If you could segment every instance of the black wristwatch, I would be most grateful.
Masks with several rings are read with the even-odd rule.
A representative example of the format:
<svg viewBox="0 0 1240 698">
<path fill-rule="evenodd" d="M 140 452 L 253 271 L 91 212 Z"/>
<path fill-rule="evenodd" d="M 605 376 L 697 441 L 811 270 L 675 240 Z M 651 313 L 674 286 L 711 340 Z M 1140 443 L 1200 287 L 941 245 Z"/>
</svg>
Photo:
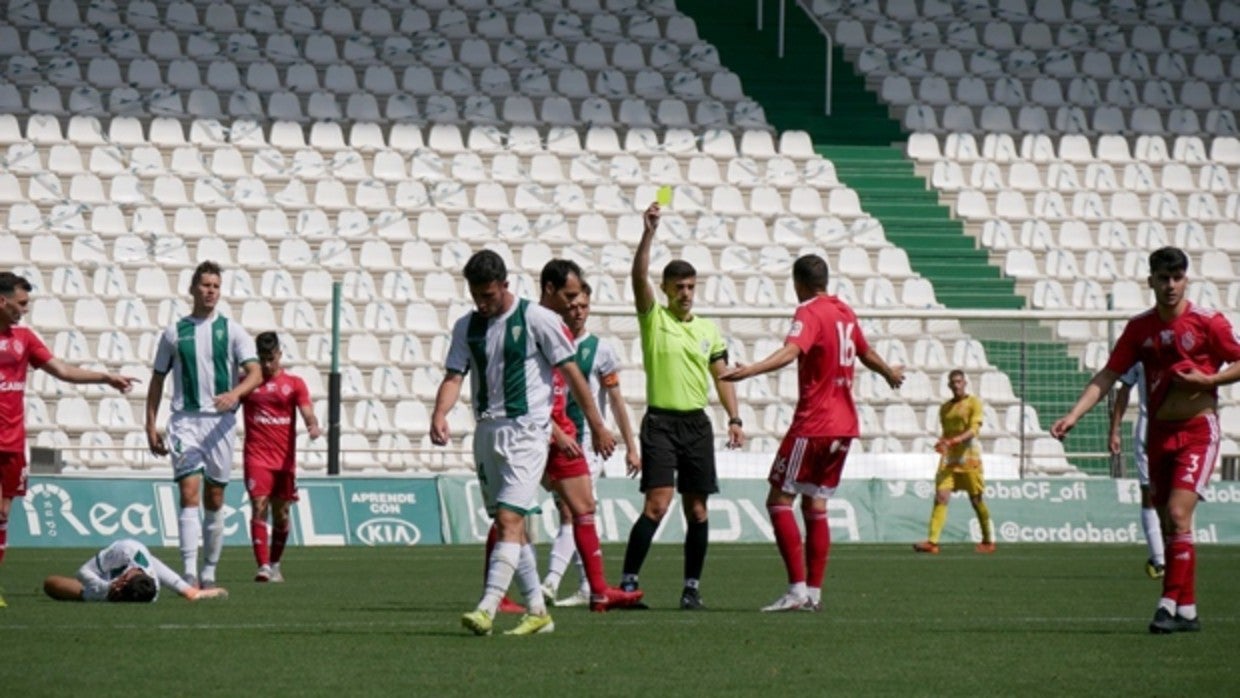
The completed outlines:
<svg viewBox="0 0 1240 698">
<path fill-rule="evenodd" d="M 731 426 L 743 427 L 743 420 L 738 417 L 733 417 L 728 420 L 728 425 Z"/>
</svg>

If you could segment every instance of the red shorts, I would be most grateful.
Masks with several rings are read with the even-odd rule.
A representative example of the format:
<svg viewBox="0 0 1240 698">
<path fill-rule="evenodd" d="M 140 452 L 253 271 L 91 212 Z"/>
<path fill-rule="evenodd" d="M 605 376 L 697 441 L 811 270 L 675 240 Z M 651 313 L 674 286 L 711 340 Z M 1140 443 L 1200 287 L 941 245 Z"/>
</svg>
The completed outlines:
<svg viewBox="0 0 1240 698">
<path fill-rule="evenodd" d="M 1194 490 L 1199 496 L 1204 495 L 1219 455 L 1220 432 L 1217 414 L 1207 414 L 1184 420 L 1171 421 L 1151 419 L 1148 425 L 1147 444 L 1150 484 L 1154 506 L 1165 506 L 1173 489 Z"/>
<path fill-rule="evenodd" d="M 0 452 L 0 496 L 11 498 L 23 497 L 27 491 L 27 483 L 29 471 L 24 452 Z"/>
<path fill-rule="evenodd" d="M 298 501 L 295 473 L 294 469 L 277 469 L 257 467 L 245 467 L 245 481 L 246 489 L 251 499 L 265 497 L 287 501 Z"/>
<path fill-rule="evenodd" d="M 582 476 L 589 477 L 590 473 L 589 464 L 583 452 L 574 457 L 552 444 L 549 450 L 544 478 L 544 482 L 553 482 Z"/>
<path fill-rule="evenodd" d="M 827 498 L 833 495 L 839 484 L 852 437 L 802 437 L 786 436 L 782 441 L 769 475 L 768 480 L 775 487 L 788 494 L 799 494 L 819 498 Z"/>
</svg>

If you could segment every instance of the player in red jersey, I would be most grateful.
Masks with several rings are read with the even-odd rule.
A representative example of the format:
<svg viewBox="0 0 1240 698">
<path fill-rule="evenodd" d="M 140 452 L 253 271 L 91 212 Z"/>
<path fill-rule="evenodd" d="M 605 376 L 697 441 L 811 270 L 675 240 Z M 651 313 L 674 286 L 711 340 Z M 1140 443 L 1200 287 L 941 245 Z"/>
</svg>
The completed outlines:
<svg viewBox="0 0 1240 698">
<path fill-rule="evenodd" d="M 311 439 L 317 439 L 322 433 L 306 385 L 301 378 L 283 371 L 281 364 L 282 354 L 277 333 L 265 331 L 257 336 L 256 345 L 263 381 L 244 401 L 245 436 L 244 455 L 245 484 L 251 501 L 252 513 L 250 526 L 253 551 L 258 565 L 255 582 L 284 582 L 280 567 L 281 557 L 289 535 L 291 502 L 297 501 L 296 480 L 296 429 L 294 412 L 300 412 Z M 267 514 L 271 509 L 270 548 Z"/>
<path fill-rule="evenodd" d="M 789 590 L 762 611 L 821 611 L 821 589 L 831 543 L 827 519 L 827 500 L 837 489 L 851 441 L 859 435 L 858 416 L 851 392 L 856 361 L 881 374 L 893 389 L 903 383 L 903 367 L 891 367 L 868 345 L 853 310 L 844 301 L 827 293 L 828 265 L 820 256 L 810 254 L 798 258 L 793 265 L 793 284 L 799 303 L 783 347 L 757 363 L 731 368 L 719 377 L 726 381 L 735 381 L 776 370 L 797 359 L 799 396 L 793 418 L 770 470 L 767 504 L 777 544 L 787 571 Z M 798 494 L 802 496 L 801 508 L 806 530 L 804 547 L 792 508 Z"/>
<path fill-rule="evenodd" d="M 1197 307 L 1186 299 L 1188 258 L 1180 249 L 1166 246 L 1150 254 L 1148 283 L 1155 295 L 1155 307 L 1131 319 L 1120 336 L 1105 367 L 1093 377 L 1069 412 L 1051 426 L 1051 434 L 1062 440 L 1082 416 L 1105 396 L 1118 378 L 1139 361 L 1146 374 L 1149 422 L 1146 440 L 1151 493 L 1160 517 L 1166 542 L 1166 564 L 1159 606 L 1148 630 L 1155 634 L 1200 630 L 1195 598 L 1196 558 L 1192 527 L 1194 509 L 1207 487 L 1218 456 L 1220 436 L 1217 414 L 1217 387 L 1240 381 L 1240 344 L 1228 320 L 1216 310 Z"/>
<path fill-rule="evenodd" d="M 84 369 L 66 364 L 55 358 L 39 337 L 31 330 L 18 324 L 28 311 L 33 287 L 26 279 L 10 272 L 0 272 L 0 563 L 3 559 L 7 545 L 7 524 L 13 498 L 25 496 L 28 475 L 24 397 L 28 367 L 41 369 L 63 381 L 80 384 L 106 384 L 124 393 L 129 392 L 137 380 L 131 377 Z M 0 609 L 6 605 L 0 596 Z"/>
</svg>

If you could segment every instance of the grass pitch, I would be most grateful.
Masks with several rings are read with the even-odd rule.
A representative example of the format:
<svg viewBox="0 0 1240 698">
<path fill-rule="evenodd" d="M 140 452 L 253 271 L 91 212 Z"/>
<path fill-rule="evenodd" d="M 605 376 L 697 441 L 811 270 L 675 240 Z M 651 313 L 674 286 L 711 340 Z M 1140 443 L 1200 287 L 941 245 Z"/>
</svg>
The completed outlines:
<svg viewBox="0 0 1240 698">
<path fill-rule="evenodd" d="M 5 696 L 124 695 L 485 695 L 773 695 L 1235 695 L 1240 677 L 1232 658 L 1240 642 L 1240 598 L 1233 586 L 1240 573 L 1240 547 L 1200 547 L 1198 585 L 1204 630 L 1196 634 L 1149 636 L 1146 630 L 1161 586 L 1143 575 L 1143 549 L 1127 546 L 1005 546 L 994 556 L 977 556 L 966 546 L 947 546 L 939 556 L 914 555 L 907 546 L 838 545 L 831 552 L 824 613 L 761 614 L 756 610 L 784 591 L 782 566 L 773 545 L 715 545 L 710 549 L 703 589 L 707 612 L 682 612 L 676 607 L 680 586 L 680 546 L 655 546 L 642 576 L 652 610 L 593 615 L 583 609 L 552 609 L 557 628 L 554 634 L 517 639 L 498 634 L 516 624 L 516 616 L 500 616 L 494 637 L 473 637 L 460 627 L 459 616 L 474 604 L 481 585 L 482 547 L 289 549 L 283 585 L 256 585 L 248 549 L 228 548 L 220 574 L 232 597 L 221 603 L 190 604 L 166 592 L 153 606 L 59 603 L 43 597 L 38 587 L 46 573 L 71 574 L 94 550 L 11 549 L 0 573 L 9 607 L 0 611 L 0 683 Z M 618 577 L 622 547 L 606 546 L 609 575 Z M 157 550 L 164 560 L 176 563 L 175 550 Z M 563 593 L 576 582 L 571 570 Z"/>
</svg>

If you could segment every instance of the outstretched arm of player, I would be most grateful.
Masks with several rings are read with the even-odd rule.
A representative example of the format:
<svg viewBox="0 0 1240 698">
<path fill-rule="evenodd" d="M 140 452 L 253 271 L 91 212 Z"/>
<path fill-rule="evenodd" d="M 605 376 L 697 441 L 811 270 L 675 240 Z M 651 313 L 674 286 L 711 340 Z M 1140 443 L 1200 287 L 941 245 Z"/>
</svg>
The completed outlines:
<svg viewBox="0 0 1240 698">
<path fill-rule="evenodd" d="M 726 358 L 720 358 L 711 363 L 710 368 L 717 393 L 729 418 L 727 447 L 735 449 L 743 446 L 745 438 L 743 427 L 740 423 L 735 385 L 722 379 L 722 375 L 727 368 Z"/>
<path fill-rule="evenodd" d="M 241 401 L 262 384 L 262 378 L 261 367 L 257 361 L 250 361 L 243 365 L 247 373 L 240 383 L 231 390 L 215 396 L 214 405 L 217 410 L 223 412 L 230 411 L 237 407 Z"/>
<path fill-rule="evenodd" d="M 1097 373 L 1087 384 L 1069 412 L 1054 423 L 1051 427 L 1050 432 L 1053 437 L 1062 440 L 1081 418 L 1101 400 L 1111 388 L 1121 374 L 1105 368 Z"/>
<path fill-rule="evenodd" d="M 875 350 L 871 347 L 858 357 L 862 364 L 871 370 L 880 374 L 892 389 L 898 389 L 904 381 L 904 370 L 903 366 L 890 367 Z"/>
<path fill-rule="evenodd" d="M 1132 385 L 1122 384 L 1116 393 L 1114 404 L 1111 411 L 1109 437 L 1109 451 L 1113 454 L 1120 454 L 1122 446 L 1122 437 L 1120 431 L 1121 424 L 1129 402 Z"/>
<path fill-rule="evenodd" d="M 587 380 L 574 361 L 570 358 L 557 367 L 566 381 L 572 395 L 583 411 L 586 420 L 590 426 L 593 451 L 605 459 L 610 457 L 614 451 L 615 445 L 615 438 L 607 428 L 598 409 Z"/>
<path fill-rule="evenodd" d="M 719 380 L 733 382 L 780 369 L 797 359 L 801 352 L 800 347 L 792 343 L 787 343 L 762 360 L 748 365 L 738 364 L 730 368 L 726 367 L 716 376 Z"/>
<path fill-rule="evenodd" d="M 134 384 L 140 382 L 140 380 L 129 376 L 89 370 L 68 364 L 58 359 L 53 358 L 42 365 L 40 368 L 60 380 L 77 384 L 106 384 L 123 393 L 129 392 Z"/>
<path fill-rule="evenodd" d="M 145 428 L 150 451 L 157 456 L 164 456 L 168 454 L 168 450 L 164 442 L 163 436 L 159 431 L 156 424 L 159 408 L 162 400 L 164 383 L 166 374 L 157 372 L 153 372 L 149 383 L 146 404 Z"/>
<path fill-rule="evenodd" d="M 80 581 L 74 578 L 56 575 L 46 577 L 43 584 L 43 590 L 50 598 L 60 601 L 84 601 L 84 586 Z"/>
<path fill-rule="evenodd" d="M 649 279 L 650 252 L 654 235 L 659 223 L 660 211 L 658 204 L 654 203 L 647 208 L 643 215 L 643 233 L 633 259 L 631 273 L 636 309 L 639 315 L 648 312 L 655 304 L 655 295 Z"/>
<path fill-rule="evenodd" d="M 456 403 L 459 397 L 464 374 L 451 371 L 447 371 L 438 389 L 434 407 L 431 417 L 430 437 L 433 444 L 442 446 L 449 442 L 450 434 L 447 419 L 447 414 Z"/>
<path fill-rule="evenodd" d="M 641 463 L 640 448 L 632 427 L 627 406 L 619 384 L 617 375 L 617 380 L 607 387 L 609 401 L 619 430 L 626 447 L 626 472 L 631 477 L 641 472 Z"/>
</svg>

